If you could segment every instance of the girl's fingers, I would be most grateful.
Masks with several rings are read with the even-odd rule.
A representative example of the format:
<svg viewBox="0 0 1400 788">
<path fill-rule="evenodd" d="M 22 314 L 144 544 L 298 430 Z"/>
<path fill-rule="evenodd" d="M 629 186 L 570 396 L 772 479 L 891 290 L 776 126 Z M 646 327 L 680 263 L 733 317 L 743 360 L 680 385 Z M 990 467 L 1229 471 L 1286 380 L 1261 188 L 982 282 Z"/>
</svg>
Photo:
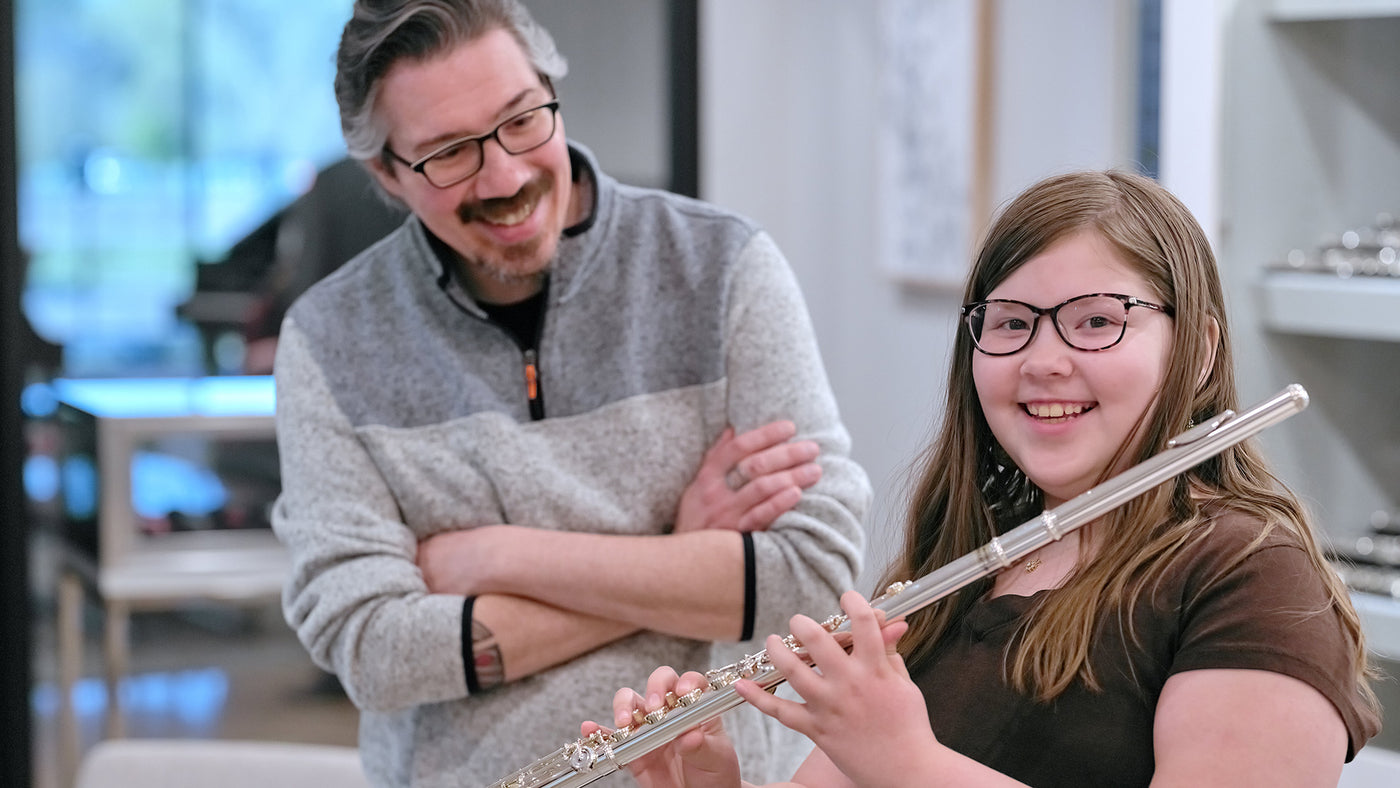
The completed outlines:
<svg viewBox="0 0 1400 788">
<path fill-rule="evenodd" d="M 882 632 L 883 614 L 873 608 L 858 592 L 848 591 L 841 597 L 841 605 L 850 623 L 852 636 L 852 654 L 858 658 L 867 661 L 883 660 L 886 656 L 887 650 Z"/>
<path fill-rule="evenodd" d="M 644 710 L 644 700 L 638 693 L 629 688 L 622 688 L 615 693 L 613 702 L 614 720 L 614 725 L 619 728 L 628 727 L 633 721 L 633 710 Z"/>
<path fill-rule="evenodd" d="M 908 622 L 902 618 L 886 626 L 881 630 L 881 634 L 885 647 L 885 651 L 888 656 L 894 656 L 898 654 L 897 647 L 899 641 L 908 629 Z"/>
<path fill-rule="evenodd" d="M 790 631 L 807 653 L 813 663 L 819 668 L 826 670 L 838 664 L 840 660 L 846 657 L 846 650 L 823 625 L 808 617 L 798 615 L 790 620 Z"/>
<path fill-rule="evenodd" d="M 664 698 L 667 692 L 673 692 L 680 677 L 674 669 L 668 666 L 663 666 L 654 670 L 647 680 L 646 693 L 649 699 L 654 696 Z M 648 707 L 649 711 L 654 709 Z"/>
<path fill-rule="evenodd" d="M 821 688 L 821 676 L 801 657 L 794 653 L 783 644 L 782 639 L 775 635 L 770 635 L 765 643 L 769 660 L 782 674 L 790 686 L 804 699 L 810 699 L 817 696 Z"/>
<path fill-rule="evenodd" d="M 682 696 L 690 693 L 698 689 L 704 689 L 709 687 L 709 680 L 702 674 L 694 671 L 690 671 L 681 675 L 676 685 L 675 690 L 677 694 Z"/>
</svg>

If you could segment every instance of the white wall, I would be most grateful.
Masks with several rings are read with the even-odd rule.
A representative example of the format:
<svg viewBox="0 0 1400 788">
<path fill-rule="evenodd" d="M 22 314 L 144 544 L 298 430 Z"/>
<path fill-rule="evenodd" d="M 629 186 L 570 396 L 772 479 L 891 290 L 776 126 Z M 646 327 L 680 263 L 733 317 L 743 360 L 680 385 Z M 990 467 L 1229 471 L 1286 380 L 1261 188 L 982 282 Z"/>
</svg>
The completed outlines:
<svg viewBox="0 0 1400 788">
<path fill-rule="evenodd" d="M 872 127 L 878 119 L 875 88 L 878 39 L 875 3 L 834 0 L 703 0 L 701 7 L 701 196 L 756 218 L 773 234 L 795 268 L 811 309 L 829 375 L 854 441 L 854 454 L 872 476 L 877 500 L 870 523 L 871 547 L 861 590 L 869 591 L 897 543 L 909 481 L 905 474 L 936 426 L 956 320 L 959 292 L 910 289 L 881 272 L 875 256 L 878 195 Z M 1073 168 L 1130 165 L 1134 22 L 1128 4 L 1119 0 L 998 0 L 994 198 L 998 204 L 1041 176 Z"/>
<path fill-rule="evenodd" d="M 566 78 L 556 85 L 569 137 L 589 146 L 606 172 L 624 182 L 663 188 L 670 182 L 668 80 L 666 12 L 664 0 L 527 0 L 532 15 L 554 35 L 556 44 L 571 66 Z"/>
</svg>

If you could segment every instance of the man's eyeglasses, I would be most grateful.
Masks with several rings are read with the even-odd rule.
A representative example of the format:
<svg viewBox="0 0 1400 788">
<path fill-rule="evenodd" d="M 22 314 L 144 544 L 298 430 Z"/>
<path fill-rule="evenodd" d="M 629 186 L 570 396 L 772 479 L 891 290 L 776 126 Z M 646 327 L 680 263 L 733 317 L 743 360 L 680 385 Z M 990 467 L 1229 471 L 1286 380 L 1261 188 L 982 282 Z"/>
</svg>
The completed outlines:
<svg viewBox="0 0 1400 788">
<path fill-rule="evenodd" d="M 1099 351 L 1109 349 L 1121 341 L 1126 331 L 1128 312 L 1133 307 L 1142 307 L 1172 314 L 1171 308 L 1122 294 L 1099 293 L 1076 296 L 1050 308 L 1040 308 L 1023 302 L 1006 299 L 994 299 L 970 303 L 962 307 L 961 313 L 977 349 L 986 355 L 1001 356 L 1013 354 L 1025 348 L 1034 339 L 1041 315 L 1048 315 L 1061 339 L 1072 348 L 1085 351 Z"/>
<path fill-rule="evenodd" d="M 556 128 L 556 116 L 560 102 L 554 100 L 509 117 L 488 133 L 480 136 L 460 138 L 447 143 L 414 162 L 404 159 L 386 146 L 385 150 L 395 159 L 426 178 L 431 185 L 440 188 L 447 188 L 474 176 L 481 168 L 484 161 L 484 144 L 493 138 L 509 154 L 518 155 L 542 146 L 552 138 Z"/>
</svg>

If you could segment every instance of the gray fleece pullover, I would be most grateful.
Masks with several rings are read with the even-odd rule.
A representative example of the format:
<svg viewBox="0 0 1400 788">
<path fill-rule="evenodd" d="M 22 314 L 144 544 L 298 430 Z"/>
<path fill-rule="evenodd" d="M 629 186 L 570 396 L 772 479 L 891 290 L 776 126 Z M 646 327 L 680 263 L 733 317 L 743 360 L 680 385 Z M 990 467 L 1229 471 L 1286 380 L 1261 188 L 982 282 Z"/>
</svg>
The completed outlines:
<svg viewBox="0 0 1400 788">
<path fill-rule="evenodd" d="M 307 292 L 288 312 L 276 360 L 277 422 L 284 488 L 273 513 L 274 529 L 292 553 L 295 569 L 284 596 L 285 614 L 316 663 L 337 675 L 362 714 L 360 744 L 367 773 L 378 786 L 486 786 L 577 737 L 581 720 L 610 720 L 611 696 L 619 686 L 642 687 L 651 670 L 662 665 L 705 671 L 762 648 L 763 635 L 787 632 L 786 619 L 797 611 L 820 617 L 836 611 L 838 593 L 853 586 L 864 542 L 860 525 L 871 495 L 868 478 L 853 461 L 796 281 L 770 237 L 751 223 L 709 205 L 660 191 L 625 186 L 599 172 L 588 151 L 574 146 L 575 165 L 591 168 L 596 189 L 593 220 L 585 231 L 562 238 L 552 273 L 537 354 L 547 418 L 530 420 L 520 348 L 451 280 L 415 218 Z M 718 645 L 643 631 L 535 676 L 474 695 L 468 692 L 463 659 L 463 599 L 429 593 L 414 562 L 417 541 L 439 532 L 498 523 L 608 534 L 661 534 L 670 530 L 679 500 L 707 449 L 728 423 L 742 431 L 778 418 L 795 420 L 800 438 L 818 441 L 823 476 L 792 511 L 752 538 L 753 642 Z M 785 779 L 810 745 L 745 707 L 728 719 L 749 780 Z"/>
</svg>

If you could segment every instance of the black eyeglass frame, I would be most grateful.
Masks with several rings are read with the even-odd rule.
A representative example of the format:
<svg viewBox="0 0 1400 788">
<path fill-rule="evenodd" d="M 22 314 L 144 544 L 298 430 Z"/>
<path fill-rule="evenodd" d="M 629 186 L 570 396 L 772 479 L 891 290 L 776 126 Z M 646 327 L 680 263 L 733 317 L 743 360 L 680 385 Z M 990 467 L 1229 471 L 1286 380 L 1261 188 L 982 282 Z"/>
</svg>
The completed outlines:
<svg viewBox="0 0 1400 788">
<path fill-rule="evenodd" d="M 478 174 L 485 161 L 484 144 L 493 138 L 509 155 L 520 155 L 543 146 L 551 140 L 557 131 L 557 115 L 560 103 L 557 98 L 544 103 L 518 112 L 505 119 L 489 132 L 483 135 L 463 137 L 445 143 L 419 159 L 411 162 L 395 152 L 386 144 L 384 149 L 390 156 L 421 176 L 431 185 L 440 189 L 450 188 Z M 443 184 L 436 183 L 427 174 L 425 170 L 428 163 L 435 157 L 452 148 L 475 142 L 479 151 L 479 162 L 476 168 L 466 175 Z M 514 151 L 500 138 L 499 133 L 502 128 L 523 116 L 547 108 L 550 112 L 551 129 L 549 135 L 536 144 Z"/>
<path fill-rule="evenodd" d="M 1172 308 L 1135 297 L 1116 293 L 1087 293 L 1070 298 L 1052 307 L 1042 308 L 1015 299 L 991 299 L 973 302 L 963 305 L 960 310 L 963 323 L 967 328 L 975 349 L 985 355 L 998 357 L 1013 355 L 1023 350 L 1033 342 L 1042 316 L 1049 316 L 1056 333 L 1068 347 L 1083 352 L 1098 352 L 1110 349 L 1120 343 L 1126 335 L 1127 313 L 1134 307 L 1143 307 L 1162 312 L 1170 317 L 1175 316 Z M 1124 321 L 1118 338 L 1110 344 L 1097 348 L 1085 348 L 1077 346 L 1067 338 L 1057 319 L 1059 311 L 1065 306 L 1084 299 L 1099 297 L 1113 298 L 1123 303 L 1125 310 Z M 972 325 L 973 311 L 994 303 L 1016 304 L 1031 311 L 1035 316 L 1025 342 L 1015 350 L 1004 352 L 990 352 L 981 347 L 975 330 Z"/>
</svg>

